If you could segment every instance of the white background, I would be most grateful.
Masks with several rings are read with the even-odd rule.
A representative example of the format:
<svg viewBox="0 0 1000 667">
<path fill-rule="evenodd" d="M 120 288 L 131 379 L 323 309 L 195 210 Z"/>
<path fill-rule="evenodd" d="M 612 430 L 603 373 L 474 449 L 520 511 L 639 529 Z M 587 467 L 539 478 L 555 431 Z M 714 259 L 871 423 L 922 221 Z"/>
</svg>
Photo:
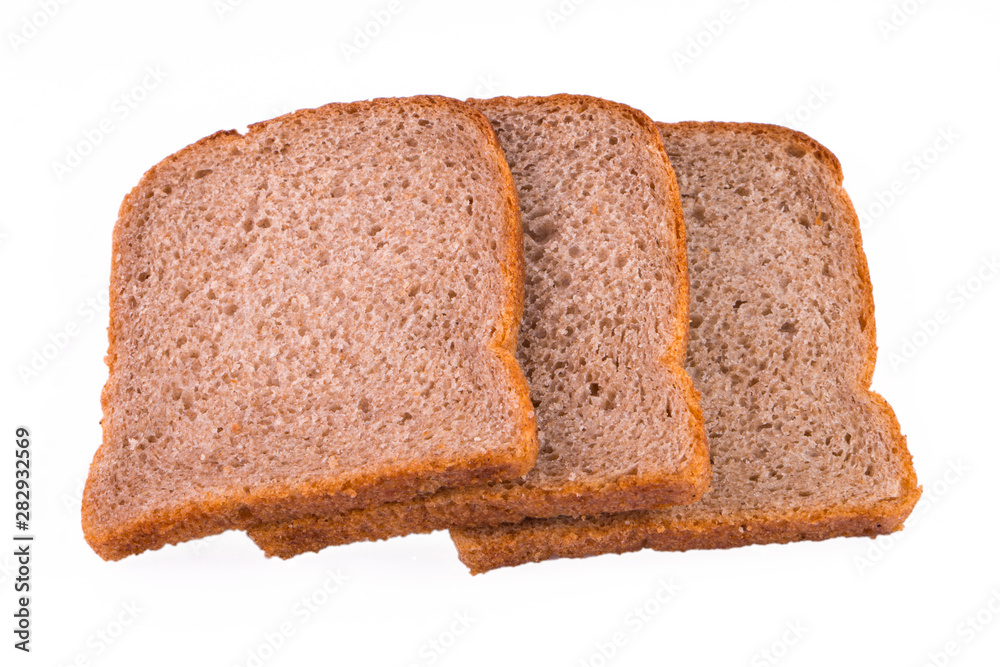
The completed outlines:
<svg viewBox="0 0 1000 667">
<path fill-rule="evenodd" d="M 991 2 L 792 1 L 639 3 L 605 0 L 551 3 L 402 0 L 398 13 L 349 59 L 343 49 L 388 2 L 331 3 L 281 2 L 58 2 L 34 0 L 5 0 L 0 15 L 0 161 L 0 283 L 3 492 L 0 496 L 0 662 L 4 665 L 301 665 L 688 665 L 925 665 L 995 665 L 1000 651 L 1000 540 L 997 535 L 999 277 L 989 267 L 999 254 L 997 137 L 1000 8 Z M 894 405 L 913 454 L 925 497 L 902 533 L 875 541 L 859 539 L 678 554 L 648 552 L 537 564 L 471 577 L 459 563 L 446 532 L 342 547 L 284 562 L 265 559 L 242 534 L 231 533 L 111 563 L 102 562 L 84 543 L 79 520 L 80 490 L 101 435 L 99 393 L 104 382 L 111 231 L 121 199 L 149 166 L 204 135 L 326 102 L 426 93 L 464 97 L 585 92 L 631 104 L 659 120 L 780 121 L 806 131 L 839 155 L 855 205 L 869 214 L 863 236 L 875 289 L 880 357 L 874 385 Z M 12 649 L 13 439 L 20 423 L 32 428 L 34 467 L 33 653 Z M 57 174 L 57 163 L 100 130 L 100 141 L 69 173 Z M 21 377 L 41 353 L 46 353 L 36 376 Z M 661 579 L 678 588 L 660 601 Z M 604 656 L 616 631 L 623 645 Z"/>
</svg>

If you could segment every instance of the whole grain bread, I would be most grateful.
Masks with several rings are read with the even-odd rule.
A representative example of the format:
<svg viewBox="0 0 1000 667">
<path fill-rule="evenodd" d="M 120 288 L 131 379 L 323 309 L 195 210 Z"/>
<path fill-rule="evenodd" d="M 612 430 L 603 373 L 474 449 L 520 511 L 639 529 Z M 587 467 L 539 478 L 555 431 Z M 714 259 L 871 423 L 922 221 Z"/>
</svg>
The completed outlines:
<svg viewBox="0 0 1000 667">
<path fill-rule="evenodd" d="M 777 126 L 724 123 L 659 124 L 679 182 L 686 220 L 691 281 L 690 336 L 686 365 L 701 393 L 713 467 L 712 488 L 699 502 L 685 507 L 578 519 L 528 520 L 518 525 L 451 531 L 462 561 L 474 572 L 557 557 L 577 557 L 642 549 L 675 550 L 733 547 L 749 544 L 883 534 L 899 529 L 919 498 L 920 490 L 898 422 L 884 398 L 869 390 L 876 354 L 872 292 L 857 216 L 842 186 L 841 166 L 829 151 L 805 135 Z"/>
<path fill-rule="evenodd" d="M 108 361 L 110 375 L 102 397 L 104 438 L 92 464 L 83 499 L 83 529 L 88 542 L 104 559 L 115 559 L 166 544 L 259 523 L 401 499 L 449 486 L 518 477 L 532 467 L 538 450 L 533 411 L 513 350 L 523 305 L 522 231 L 511 176 L 491 126 L 479 111 L 461 102 L 438 96 L 327 105 L 252 125 L 246 134 L 219 132 L 180 151 L 149 170 L 123 202 L 114 231 Z"/>
<path fill-rule="evenodd" d="M 647 116 L 627 106 L 585 96 L 559 95 L 550 97 L 469 100 L 490 119 L 504 149 L 517 186 L 525 230 L 526 298 L 517 356 L 527 376 L 538 421 L 540 450 L 537 464 L 524 478 L 480 487 L 446 489 L 425 498 L 257 527 L 248 533 L 267 554 L 285 557 L 331 545 L 464 525 L 515 521 L 527 516 L 577 515 L 693 502 L 705 491 L 709 479 L 708 450 L 696 394 L 682 366 L 687 327 L 687 282 L 683 222 L 677 185 L 656 127 Z"/>
</svg>

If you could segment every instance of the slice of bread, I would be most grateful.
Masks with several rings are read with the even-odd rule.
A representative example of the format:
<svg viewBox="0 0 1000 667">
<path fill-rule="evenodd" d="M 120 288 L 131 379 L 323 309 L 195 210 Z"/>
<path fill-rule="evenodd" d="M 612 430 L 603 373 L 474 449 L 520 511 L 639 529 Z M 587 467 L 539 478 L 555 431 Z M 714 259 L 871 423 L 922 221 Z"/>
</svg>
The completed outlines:
<svg viewBox="0 0 1000 667">
<path fill-rule="evenodd" d="M 840 164 L 827 149 L 800 133 L 776 126 L 722 123 L 685 123 L 659 126 L 678 177 L 686 218 L 691 279 L 690 338 L 686 364 L 701 394 L 713 465 L 713 486 L 700 502 L 682 508 L 577 519 L 529 520 L 519 525 L 452 531 L 461 559 L 474 572 L 557 557 L 576 557 L 641 549 L 680 550 L 887 533 L 899 529 L 921 495 L 904 438 L 889 404 L 869 389 L 876 355 L 872 292 L 856 214 L 843 188 Z"/>
<path fill-rule="evenodd" d="M 107 560 L 233 528 L 412 497 L 449 486 L 522 476 L 534 464 L 538 445 L 526 382 L 513 354 L 523 303 L 522 231 L 511 175 L 490 124 L 479 111 L 459 101 L 434 96 L 327 105 L 252 125 L 246 135 L 223 131 L 191 145 L 152 168 L 124 201 L 114 231 L 108 361 L 110 376 L 102 396 L 104 441 L 93 460 L 82 503 L 85 539 Z"/>
<path fill-rule="evenodd" d="M 541 448 L 537 464 L 523 479 L 476 488 L 447 489 L 423 499 L 251 529 L 250 535 L 267 554 L 288 557 L 330 545 L 456 526 L 515 521 L 527 516 L 579 515 L 695 501 L 709 482 L 708 450 L 696 394 L 682 366 L 687 327 L 687 282 L 683 222 L 678 189 L 657 129 L 649 118 L 630 107 L 585 96 L 562 96 L 472 101 L 490 119 L 505 151 L 518 191 L 525 229 L 526 299 L 517 356 L 527 376 L 536 410 Z"/>
</svg>

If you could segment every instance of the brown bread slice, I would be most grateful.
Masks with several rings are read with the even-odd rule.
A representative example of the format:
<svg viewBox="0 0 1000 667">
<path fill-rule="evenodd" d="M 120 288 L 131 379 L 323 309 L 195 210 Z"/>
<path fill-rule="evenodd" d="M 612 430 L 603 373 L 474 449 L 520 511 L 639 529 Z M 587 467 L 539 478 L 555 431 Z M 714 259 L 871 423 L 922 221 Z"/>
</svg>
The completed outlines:
<svg viewBox="0 0 1000 667">
<path fill-rule="evenodd" d="M 104 440 L 92 463 L 83 501 L 83 532 L 94 550 L 107 560 L 258 522 L 397 500 L 452 485 L 520 476 L 534 464 L 537 442 L 527 385 L 513 355 L 523 302 L 522 233 L 513 182 L 491 126 L 480 112 L 459 101 L 434 96 L 327 105 L 252 125 L 246 135 L 222 131 L 188 147 L 153 167 L 125 199 L 114 232 L 108 362 L 110 375 L 102 396 Z"/>
<path fill-rule="evenodd" d="M 523 479 L 477 488 L 444 489 L 428 498 L 256 528 L 249 534 L 267 554 L 285 557 L 331 545 L 464 525 L 513 521 L 529 516 L 580 515 L 695 501 L 705 490 L 709 478 L 707 446 L 696 394 L 682 364 L 687 327 L 687 283 L 683 223 L 677 185 L 655 126 L 649 118 L 630 107 L 590 97 L 563 95 L 548 97 L 470 101 L 489 117 L 504 149 L 517 186 L 525 226 L 526 302 L 518 350 L 536 408 L 541 448 L 537 464 Z"/>
<path fill-rule="evenodd" d="M 691 282 L 691 328 L 686 365 L 700 391 L 713 462 L 712 488 L 697 504 L 655 512 L 637 512 L 580 519 L 529 520 L 519 525 L 451 531 L 462 561 L 475 572 L 532 561 L 643 549 L 680 550 L 887 533 L 899 529 L 921 495 L 904 438 L 889 404 L 869 389 L 876 356 L 872 293 L 857 217 L 843 188 L 840 164 L 828 150 L 803 134 L 776 126 L 722 123 L 659 124 L 680 185 L 686 219 Z"/>
</svg>

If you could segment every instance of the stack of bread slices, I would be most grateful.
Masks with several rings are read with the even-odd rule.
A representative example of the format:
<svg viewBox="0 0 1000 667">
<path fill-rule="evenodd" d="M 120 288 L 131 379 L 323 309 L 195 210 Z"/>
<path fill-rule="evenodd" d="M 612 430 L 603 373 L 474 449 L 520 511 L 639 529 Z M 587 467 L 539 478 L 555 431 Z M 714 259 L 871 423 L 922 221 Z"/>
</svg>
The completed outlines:
<svg viewBox="0 0 1000 667">
<path fill-rule="evenodd" d="M 783 127 L 743 123 L 655 123 L 636 109 L 590 96 L 559 96 L 460 101 L 431 96 L 324 105 L 203 139 L 155 165 L 124 200 L 114 229 L 107 384 L 102 395 L 104 438 L 91 466 L 83 503 L 83 532 L 97 554 L 110 560 L 231 529 L 245 530 L 266 554 L 285 558 L 334 545 L 449 529 L 463 561 L 474 573 L 531 561 L 642 549 L 680 550 L 888 533 L 900 528 L 921 494 L 906 445 L 890 406 L 869 388 L 876 354 L 872 293 L 858 225 L 836 157 L 812 139 Z"/>
</svg>

